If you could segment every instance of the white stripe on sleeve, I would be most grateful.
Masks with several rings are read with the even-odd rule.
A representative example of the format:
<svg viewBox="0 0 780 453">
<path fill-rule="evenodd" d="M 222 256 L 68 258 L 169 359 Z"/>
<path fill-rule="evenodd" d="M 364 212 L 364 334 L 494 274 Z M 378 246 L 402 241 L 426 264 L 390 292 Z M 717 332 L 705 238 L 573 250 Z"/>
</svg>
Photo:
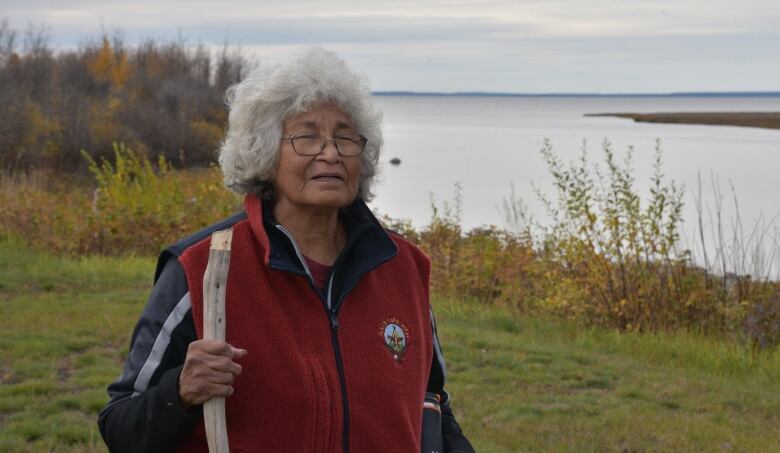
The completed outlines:
<svg viewBox="0 0 780 453">
<path fill-rule="evenodd" d="M 181 322 L 191 307 L 191 302 L 189 292 L 187 292 L 180 300 L 166 319 L 160 332 L 156 338 L 149 356 L 145 362 L 138 375 L 133 386 L 134 392 L 132 396 L 136 396 L 146 390 L 152 377 L 157 369 L 164 354 L 170 343 L 170 336 L 172 332 Z"/>
</svg>

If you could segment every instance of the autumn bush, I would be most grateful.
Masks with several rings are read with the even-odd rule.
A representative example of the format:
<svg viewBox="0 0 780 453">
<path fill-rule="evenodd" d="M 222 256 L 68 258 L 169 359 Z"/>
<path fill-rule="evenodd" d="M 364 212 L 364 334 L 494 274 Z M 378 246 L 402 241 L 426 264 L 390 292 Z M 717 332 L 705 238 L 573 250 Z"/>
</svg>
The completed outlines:
<svg viewBox="0 0 780 453">
<path fill-rule="evenodd" d="M 623 164 L 617 162 L 609 141 L 603 144 L 605 170 L 598 172 L 590 166 L 585 149 L 578 161 L 565 165 L 547 142 L 541 152 L 554 181 L 555 199 L 539 193 L 553 221 L 549 227 L 541 228 L 538 240 L 547 259 L 558 264 L 557 274 L 582 289 L 581 300 L 568 300 L 566 308 L 591 321 L 607 324 L 623 330 L 651 330 L 690 323 L 700 325 L 718 315 L 709 301 L 691 297 L 695 292 L 688 274 L 694 271 L 688 252 L 679 248 L 682 202 L 682 192 L 674 182 L 665 182 L 662 175 L 660 147 L 657 151 L 649 199 L 644 203 L 635 189 L 632 168 L 632 153 L 630 149 Z"/>
<path fill-rule="evenodd" d="M 535 255 L 528 241 L 521 235 L 517 235 L 492 225 L 463 231 L 460 224 L 460 213 L 461 205 L 460 186 L 456 185 L 453 202 L 431 203 L 432 213 L 431 221 L 427 226 L 417 229 L 413 228 L 409 222 L 382 218 L 389 228 L 417 243 L 429 256 L 433 263 L 431 271 L 431 289 L 435 294 L 466 297 L 488 303 L 514 304 L 527 299 L 532 293 L 533 282 L 527 279 Z"/>
<path fill-rule="evenodd" d="M 20 237 L 33 246 L 47 250 L 75 254 L 94 253 L 112 255 L 157 253 L 166 245 L 239 210 L 241 206 L 239 198 L 222 188 L 220 171 L 216 168 L 185 172 L 174 170 L 163 155 L 154 164 L 142 154 L 135 152 L 123 144 L 114 144 L 114 158 L 95 160 L 84 154 L 94 181 L 87 183 L 47 182 L 51 173 L 37 170 L 5 174 L 0 185 L 0 232 Z"/>
</svg>

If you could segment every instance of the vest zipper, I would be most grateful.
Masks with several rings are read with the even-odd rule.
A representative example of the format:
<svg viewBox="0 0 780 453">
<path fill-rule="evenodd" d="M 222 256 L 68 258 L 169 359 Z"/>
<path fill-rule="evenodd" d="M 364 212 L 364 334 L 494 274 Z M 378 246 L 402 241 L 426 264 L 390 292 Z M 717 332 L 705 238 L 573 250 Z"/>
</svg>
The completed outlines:
<svg viewBox="0 0 780 453">
<path fill-rule="evenodd" d="M 338 331 L 340 327 L 338 319 L 338 312 L 337 307 L 327 309 L 330 318 L 331 326 L 331 337 L 341 388 L 343 411 L 343 452 L 349 453 L 349 408 L 345 375 L 338 336 Z M 332 289 L 333 273 L 331 273 L 331 277 L 328 286 L 328 307 L 330 305 Z"/>
<path fill-rule="evenodd" d="M 280 230 L 290 241 L 300 262 L 303 266 L 310 284 L 315 290 L 323 304 L 326 314 L 329 319 L 331 327 L 331 339 L 339 378 L 342 397 L 343 413 L 343 452 L 349 453 L 349 408 L 345 375 L 338 336 L 338 331 L 340 327 L 338 319 L 338 307 L 334 308 L 331 303 L 332 299 L 332 285 L 334 272 L 332 272 L 328 283 L 326 299 L 323 299 L 322 294 L 317 290 L 314 284 L 313 277 L 306 263 L 304 258 L 292 236 L 281 224 L 277 224 L 276 228 Z"/>
</svg>

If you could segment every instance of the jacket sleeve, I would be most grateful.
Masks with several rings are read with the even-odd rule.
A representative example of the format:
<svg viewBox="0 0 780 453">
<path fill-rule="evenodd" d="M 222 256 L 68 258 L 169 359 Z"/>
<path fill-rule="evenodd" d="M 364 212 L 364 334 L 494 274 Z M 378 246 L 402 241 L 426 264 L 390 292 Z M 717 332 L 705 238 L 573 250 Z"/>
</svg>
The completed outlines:
<svg viewBox="0 0 780 453">
<path fill-rule="evenodd" d="M 189 343 L 197 339 L 184 271 L 176 258 L 168 260 L 153 289 L 147 304 L 133 332 L 129 353 L 121 376 L 107 388 L 111 400 L 98 416 L 98 423 L 101 434 L 111 452 L 139 452 L 172 451 L 182 437 L 191 431 L 202 415 L 200 407 L 190 412 L 182 408 L 178 395 L 178 381 Z"/>
<path fill-rule="evenodd" d="M 433 336 L 433 357 L 427 391 L 441 395 L 441 413 L 442 435 L 445 453 L 473 453 L 474 449 L 463 433 L 461 428 L 457 422 L 453 413 L 450 403 L 450 397 L 444 388 L 447 374 L 446 366 L 438 338 L 435 319 L 431 311 L 431 320 Z"/>
</svg>

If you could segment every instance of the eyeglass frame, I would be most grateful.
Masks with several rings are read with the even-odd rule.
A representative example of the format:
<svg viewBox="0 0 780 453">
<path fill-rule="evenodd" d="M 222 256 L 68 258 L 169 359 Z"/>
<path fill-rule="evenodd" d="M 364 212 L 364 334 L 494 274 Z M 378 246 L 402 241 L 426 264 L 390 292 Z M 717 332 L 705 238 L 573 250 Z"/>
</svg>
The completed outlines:
<svg viewBox="0 0 780 453">
<path fill-rule="evenodd" d="M 327 142 L 333 142 L 339 156 L 346 157 L 354 157 L 359 156 L 364 152 L 368 139 L 361 134 L 357 134 L 360 140 L 361 146 L 359 154 L 349 155 L 345 154 L 340 150 L 336 141 L 339 138 L 326 138 L 323 134 L 315 134 L 319 137 L 323 140 L 319 152 L 315 154 L 302 154 L 298 152 L 293 143 L 293 139 L 304 136 L 313 136 L 314 134 L 301 133 L 303 134 L 289 135 L 285 137 L 282 137 L 282 140 L 289 140 L 291 146 L 296 154 L 306 157 L 312 157 L 321 154 L 327 145 Z"/>
</svg>

